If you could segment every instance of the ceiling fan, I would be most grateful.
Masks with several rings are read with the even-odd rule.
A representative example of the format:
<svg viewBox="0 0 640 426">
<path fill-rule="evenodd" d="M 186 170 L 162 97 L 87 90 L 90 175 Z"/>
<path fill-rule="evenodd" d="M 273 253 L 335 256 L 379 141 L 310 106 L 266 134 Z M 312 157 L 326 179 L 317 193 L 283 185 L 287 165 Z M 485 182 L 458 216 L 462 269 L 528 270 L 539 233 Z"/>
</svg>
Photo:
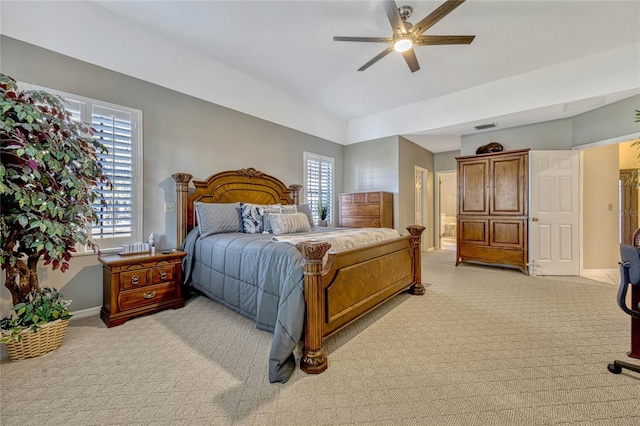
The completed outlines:
<svg viewBox="0 0 640 426">
<path fill-rule="evenodd" d="M 470 44 L 476 36 L 448 35 L 421 36 L 423 33 L 463 3 L 466 0 L 448 0 L 414 26 L 407 21 L 414 9 L 408 6 L 397 7 L 394 0 L 384 0 L 383 3 L 393 31 L 393 37 L 347 37 L 337 36 L 333 37 L 333 41 L 373 42 L 388 43 L 390 46 L 357 70 L 363 71 L 390 53 L 394 50 L 401 52 L 412 73 L 420 69 L 413 46 L 462 44 Z"/>
</svg>

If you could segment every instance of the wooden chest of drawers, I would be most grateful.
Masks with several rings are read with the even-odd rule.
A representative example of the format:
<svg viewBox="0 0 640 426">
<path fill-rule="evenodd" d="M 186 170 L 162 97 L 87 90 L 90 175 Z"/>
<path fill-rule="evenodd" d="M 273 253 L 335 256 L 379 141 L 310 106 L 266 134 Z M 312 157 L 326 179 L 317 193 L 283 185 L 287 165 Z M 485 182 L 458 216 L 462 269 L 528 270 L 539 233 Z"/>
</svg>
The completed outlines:
<svg viewBox="0 0 640 426">
<path fill-rule="evenodd" d="M 340 194 L 339 202 L 340 204 L 340 227 L 378 227 L 393 228 L 393 194 L 389 192 L 363 192 L 359 193 L 346 193 Z"/>
<path fill-rule="evenodd" d="M 103 265 L 103 304 L 100 315 L 102 319 L 108 327 L 117 326 L 136 316 L 149 314 L 167 308 L 180 308 L 184 306 L 184 302 L 181 292 L 181 283 L 182 279 L 181 262 L 186 253 L 179 251 L 168 254 L 146 254 L 125 256 L 113 255 L 98 258 Z"/>
</svg>

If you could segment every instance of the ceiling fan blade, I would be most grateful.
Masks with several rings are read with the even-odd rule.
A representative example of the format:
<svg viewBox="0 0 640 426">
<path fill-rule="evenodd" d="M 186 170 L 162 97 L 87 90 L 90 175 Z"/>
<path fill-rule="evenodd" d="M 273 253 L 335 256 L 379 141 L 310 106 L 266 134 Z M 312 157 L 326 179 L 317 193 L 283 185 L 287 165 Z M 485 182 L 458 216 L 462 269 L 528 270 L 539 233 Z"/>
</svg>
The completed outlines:
<svg viewBox="0 0 640 426">
<path fill-rule="evenodd" d="M 392 46 L 390 46 L 385 50 L 383 51 L 371 60 L 358 69 L 358 71 L 363 71 L 390 53 L 394 50 Z"/>
<path fill-rule="evenodd" d="M 475 36 L 461 36 L 457 35 L 443 36 L 439 36 L 423 36 L 418 38 L 414 40 L 414 45 L 418 46 L 433 45 L 445 45 L 466 44 L 470 44 L 474 40 Z"/>
<path fill-rule="evenodd" d="M 451 12 L 456 8 L 462 4 L 466 0 L 447 0 L 447 1 L 430 14 L 424 18 L 410 29 L 409 33 L 416 37 L 420 36 L 422 33 L 434 25 Z"/>
<path fill-rule="evenodd" d="M 398 37 L 407 34 L 407 31 L 405 27 L 404 22 L 401 17 L 397 6 L 394 0 L 385 0 L 384 2 L 385 10 L 393 31 L 394 37 Z"/>
<path fill-rule="evenodd" d="M 413 73 L 419 70 L 420 68 L 415 52 L 416 51 L 412 48 L 402 53 L 403 56 L 412 73 Z"/>
<path fill-rule="evenodd" d="M 393 38 L 389 37 L 350 37 L 334 36 L 333 39 L 335 41 L 339 41 L 362 42 L 385 42 L 389 43 L 393 41 Z"/>
</svg>

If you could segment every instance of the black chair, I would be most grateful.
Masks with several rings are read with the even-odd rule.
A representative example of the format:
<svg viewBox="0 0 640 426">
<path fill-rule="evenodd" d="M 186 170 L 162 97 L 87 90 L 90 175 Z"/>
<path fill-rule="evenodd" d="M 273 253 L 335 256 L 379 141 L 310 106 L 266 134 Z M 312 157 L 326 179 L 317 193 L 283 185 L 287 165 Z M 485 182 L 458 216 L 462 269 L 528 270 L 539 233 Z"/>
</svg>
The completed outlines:
<svg viewBox="0 0 640 426">
<path fill-rule="evenodd" d="M 621 259 L 620 266 L 620 285 L 617 297 L 617 302 L 620 308 L 626 313 L 631 316 L 631 350 L 628 355 L 634 358 L 640 358 L 640 249 L 631 246 L 621 245 L 620 250 Z M 626 369 L 640 373 L 640 365 L 631 364 L 626 362 L 615 360 L 612 364 L 608 364 L 608 370 L 612 373 L 617 374 L 621 373 L 622 369 Z M 628 287 L 631 286 L 631 308 L 628 307 L 626 303 Z"/>
</svg>

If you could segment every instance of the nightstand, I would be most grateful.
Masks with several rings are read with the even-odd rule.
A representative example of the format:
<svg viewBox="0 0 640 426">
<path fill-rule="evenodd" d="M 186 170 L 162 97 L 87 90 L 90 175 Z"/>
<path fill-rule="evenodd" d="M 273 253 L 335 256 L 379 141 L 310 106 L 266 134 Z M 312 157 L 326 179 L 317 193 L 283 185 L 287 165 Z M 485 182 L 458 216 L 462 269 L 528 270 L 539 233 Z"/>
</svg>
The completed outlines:
<svg viewBox="0 0 640 426">
<path fill-rule="evenodd" d="M 184 306 L 184 302 L 181 292 L 182 273 L 181 268 L 181 260 L 187 253 L 176 251 L 169 254 L 164 254 L 157 252 L 153 255 L 147 253 L 131 255 L 110 255 L 98 258 L 103 265 L 103 305 L 100 313 L 100 317 L 108 327 L 117 326 L 136 316 L 145 315 L 169 308 L 180 308 Z"/>
</svg>

